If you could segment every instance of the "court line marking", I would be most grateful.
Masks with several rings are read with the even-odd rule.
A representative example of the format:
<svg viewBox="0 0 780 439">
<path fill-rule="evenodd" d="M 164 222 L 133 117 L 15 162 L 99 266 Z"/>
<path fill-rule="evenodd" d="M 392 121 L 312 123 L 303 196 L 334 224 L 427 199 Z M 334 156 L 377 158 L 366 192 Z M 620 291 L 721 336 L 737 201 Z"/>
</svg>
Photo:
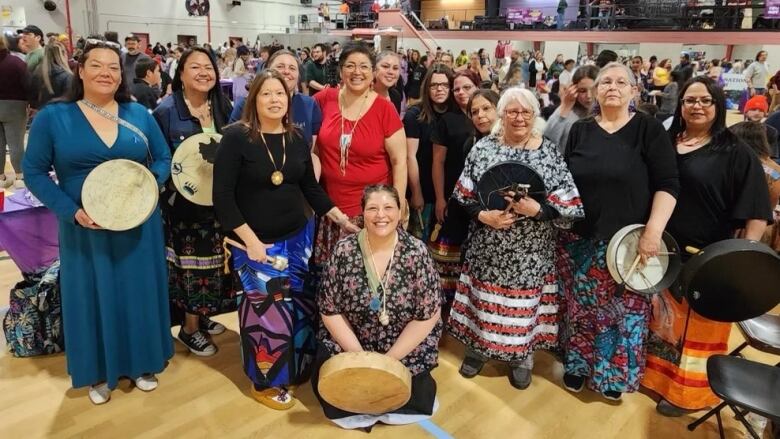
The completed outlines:
<svg viewBox="0 0 780 439">
<path fill-rule="evenodd" d="M 435 424 L 429 420 L 425 420 L 418 423 L 418 425 L 424 429 L 433 436 L 438 439 L 452 439 L 454 438 L 445 431 Z"/>
</svg>

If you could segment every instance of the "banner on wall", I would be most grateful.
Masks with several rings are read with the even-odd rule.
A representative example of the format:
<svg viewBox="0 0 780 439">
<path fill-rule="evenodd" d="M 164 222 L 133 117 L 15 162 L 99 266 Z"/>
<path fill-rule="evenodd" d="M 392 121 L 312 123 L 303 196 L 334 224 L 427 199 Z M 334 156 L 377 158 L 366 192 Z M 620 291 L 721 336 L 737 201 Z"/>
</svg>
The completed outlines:
<svg viewBox="0 0 780 439">
<path fill-rule="evenodd" d="M 722 73 L 719 81 L 722 85 L 726 99 L 726 108 L 732 110 L 738 110 L 740 107 L 740 103 L 746 101 L 747 87 L 747 82 L 743 74 L 731 73 Z"/>
<path fill-rule="evenodd" d="M 764 17 L 768 19 L 780 19 L 780 0 L 765 0 L 765 6 Z"/>
</svg>

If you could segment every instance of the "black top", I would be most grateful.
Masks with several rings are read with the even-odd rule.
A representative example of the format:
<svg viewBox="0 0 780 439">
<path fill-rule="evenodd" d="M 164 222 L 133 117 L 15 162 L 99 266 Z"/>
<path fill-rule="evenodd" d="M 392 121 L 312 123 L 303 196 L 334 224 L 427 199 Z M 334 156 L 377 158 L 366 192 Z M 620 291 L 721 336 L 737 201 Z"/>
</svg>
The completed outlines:
<svg viewBox="0 0 780 439">
<path fill-rule="evenodd" d="M 676 197 L 679 191 L 679 182 L 674 148 L 661 123 L 651 116 L 636 112 L 630 121 L 612 135 L 601 128 L 594 118 L 579 120 L 572 125 L 565 153 L 565 158 L 580 194 L 585 209 L 585 219 L 574 224 L 574 230 L 581 236 L 605 240 L 611 239 L 615 232 L 627 225 L 647 222 L 651 210 L 654 193 L 662 190 Z"/>
<path fill-rule="evenodd" d="M 457 109 L 458 110 L 449 111 L 441 115 L 432 126 L 431 143 L 441 145 L 447 148 L 444 170 L 445 175 L 444 196 L 449 199 L 456 183 L 462 173 L 465 162 L 464 146 L 469 137 L 473 135 L 474 128 L 470 119 L 466 116 L 464 112 Z"/>
<path fill-rule="evenodd" d="M 263 243 L 271 243 L 290 237 L 306 225 L 305 198 L 319 216 L 326 214 L 334 205 L 316 180 L 307 143 L 298 133 L 287 136 L 286 143 L 286 160 L 283 167 L 282 134 L 264 134 L 276 164 L 283 174 L 284 182 L 276 187 L 271 181 L 271 175 L 275 169 L 268 155 L 268 151 L 261 140 L 251 141 L 246 127 L 236 124 L 225 129 L 214 167 L 213 198 L 216 214 L 224 229 L 236 239 L 233 230 L 246 222 Z"/>
<path fill-rule="evenodd" d="M 421 94 L 420 88 L 423 80 L 425 78 L 427 71 L 426 67 L 421 63 L 413 66 L 410 64 L 408 76 L 408 81 L 406 84 L 405 89 L 407 98 L 412 99 L 419 99 Z"/>
<path fill-rule="evenodd" d="M 405 133 L 407 138 L 415 138 L 419 141 L 416 155 L 419 171 L 420 184 L 424 200 L 426 204 L 431 204 L 435 202 L 435 194 L 432 181 L 432 151 L 433 145 L 431 141 L 432 127 L 433 123 L 420 122 L 418 119 L 421 112 L 420 106 L 416 105 L 406 111 L 403 122 L 404 122 Z"/>
<path fill-rule="evenodd" d="M 403 93 L 395 86 L 388 90 L 389 94 L 389 99 L 393 104 L 397 112 L 400 116 L 401 111 L 401 107 L 403 99 Z M 399 77 L 399 83 L 401 80 Z"/>
<path fill-rule="evenodd" d="M 145 81 L 143 79 L 135 78 L 133 83 L 130 88 L 131 94 L 136 98 L 137 102 L 143 105 L 150 110 L 154 110 L 157 106 L 159 93 L 154 89 Z"/>
<path fill-rule="evenodd" d="M 769 196 L 762 166 L 757 156 L 746 146 L 741 143 L 737 143 L 723 150 L 715 151 L 708 145 L 686 154 L 676 154 L 680 178 L 680 191 L 676 207 L 668 224 L 667 229 L 682 247 L 692 246 L 700 249 L 712 243 L 733 237 L 735 229 L 743 227 L 746 219 L 767 219 L 771 221 L 772 215 L 768 200 Z"/>
</svg>

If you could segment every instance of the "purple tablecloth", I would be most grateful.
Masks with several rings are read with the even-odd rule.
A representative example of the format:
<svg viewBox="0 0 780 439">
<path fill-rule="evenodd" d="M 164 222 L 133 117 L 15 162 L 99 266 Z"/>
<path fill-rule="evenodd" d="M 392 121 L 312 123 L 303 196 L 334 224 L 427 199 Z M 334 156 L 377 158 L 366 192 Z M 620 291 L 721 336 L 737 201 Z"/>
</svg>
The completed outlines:
<svg viewBox="0 0 780 439">
<path fill-rule="evenodd" d="M 22 188 L 4 200 L 4 209 L 0 215 L 0 246 L 6 250 L 11 258 L 22 272 L 31 272 L 49 265 L 59 257 L 58 248 L 58 226 L 56 217 L 51 211 L 44 207 L 35 207 L 34 203 L 24 195 L 29 191 Z"/>
</svg>

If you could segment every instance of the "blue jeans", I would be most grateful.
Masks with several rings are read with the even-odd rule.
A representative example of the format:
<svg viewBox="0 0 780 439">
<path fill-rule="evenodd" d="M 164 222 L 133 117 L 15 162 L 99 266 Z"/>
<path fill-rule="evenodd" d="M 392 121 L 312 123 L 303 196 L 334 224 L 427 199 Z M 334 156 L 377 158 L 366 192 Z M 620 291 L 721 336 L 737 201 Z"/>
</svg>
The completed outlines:
<svg viewBox="0 0 780 439">
<path fill-rule="evenodd" d="M 564 29 L 564 13 L 560 12 L 558 13 L 557 14 L 557 29 L 560 30 Z"/>
</svg>

